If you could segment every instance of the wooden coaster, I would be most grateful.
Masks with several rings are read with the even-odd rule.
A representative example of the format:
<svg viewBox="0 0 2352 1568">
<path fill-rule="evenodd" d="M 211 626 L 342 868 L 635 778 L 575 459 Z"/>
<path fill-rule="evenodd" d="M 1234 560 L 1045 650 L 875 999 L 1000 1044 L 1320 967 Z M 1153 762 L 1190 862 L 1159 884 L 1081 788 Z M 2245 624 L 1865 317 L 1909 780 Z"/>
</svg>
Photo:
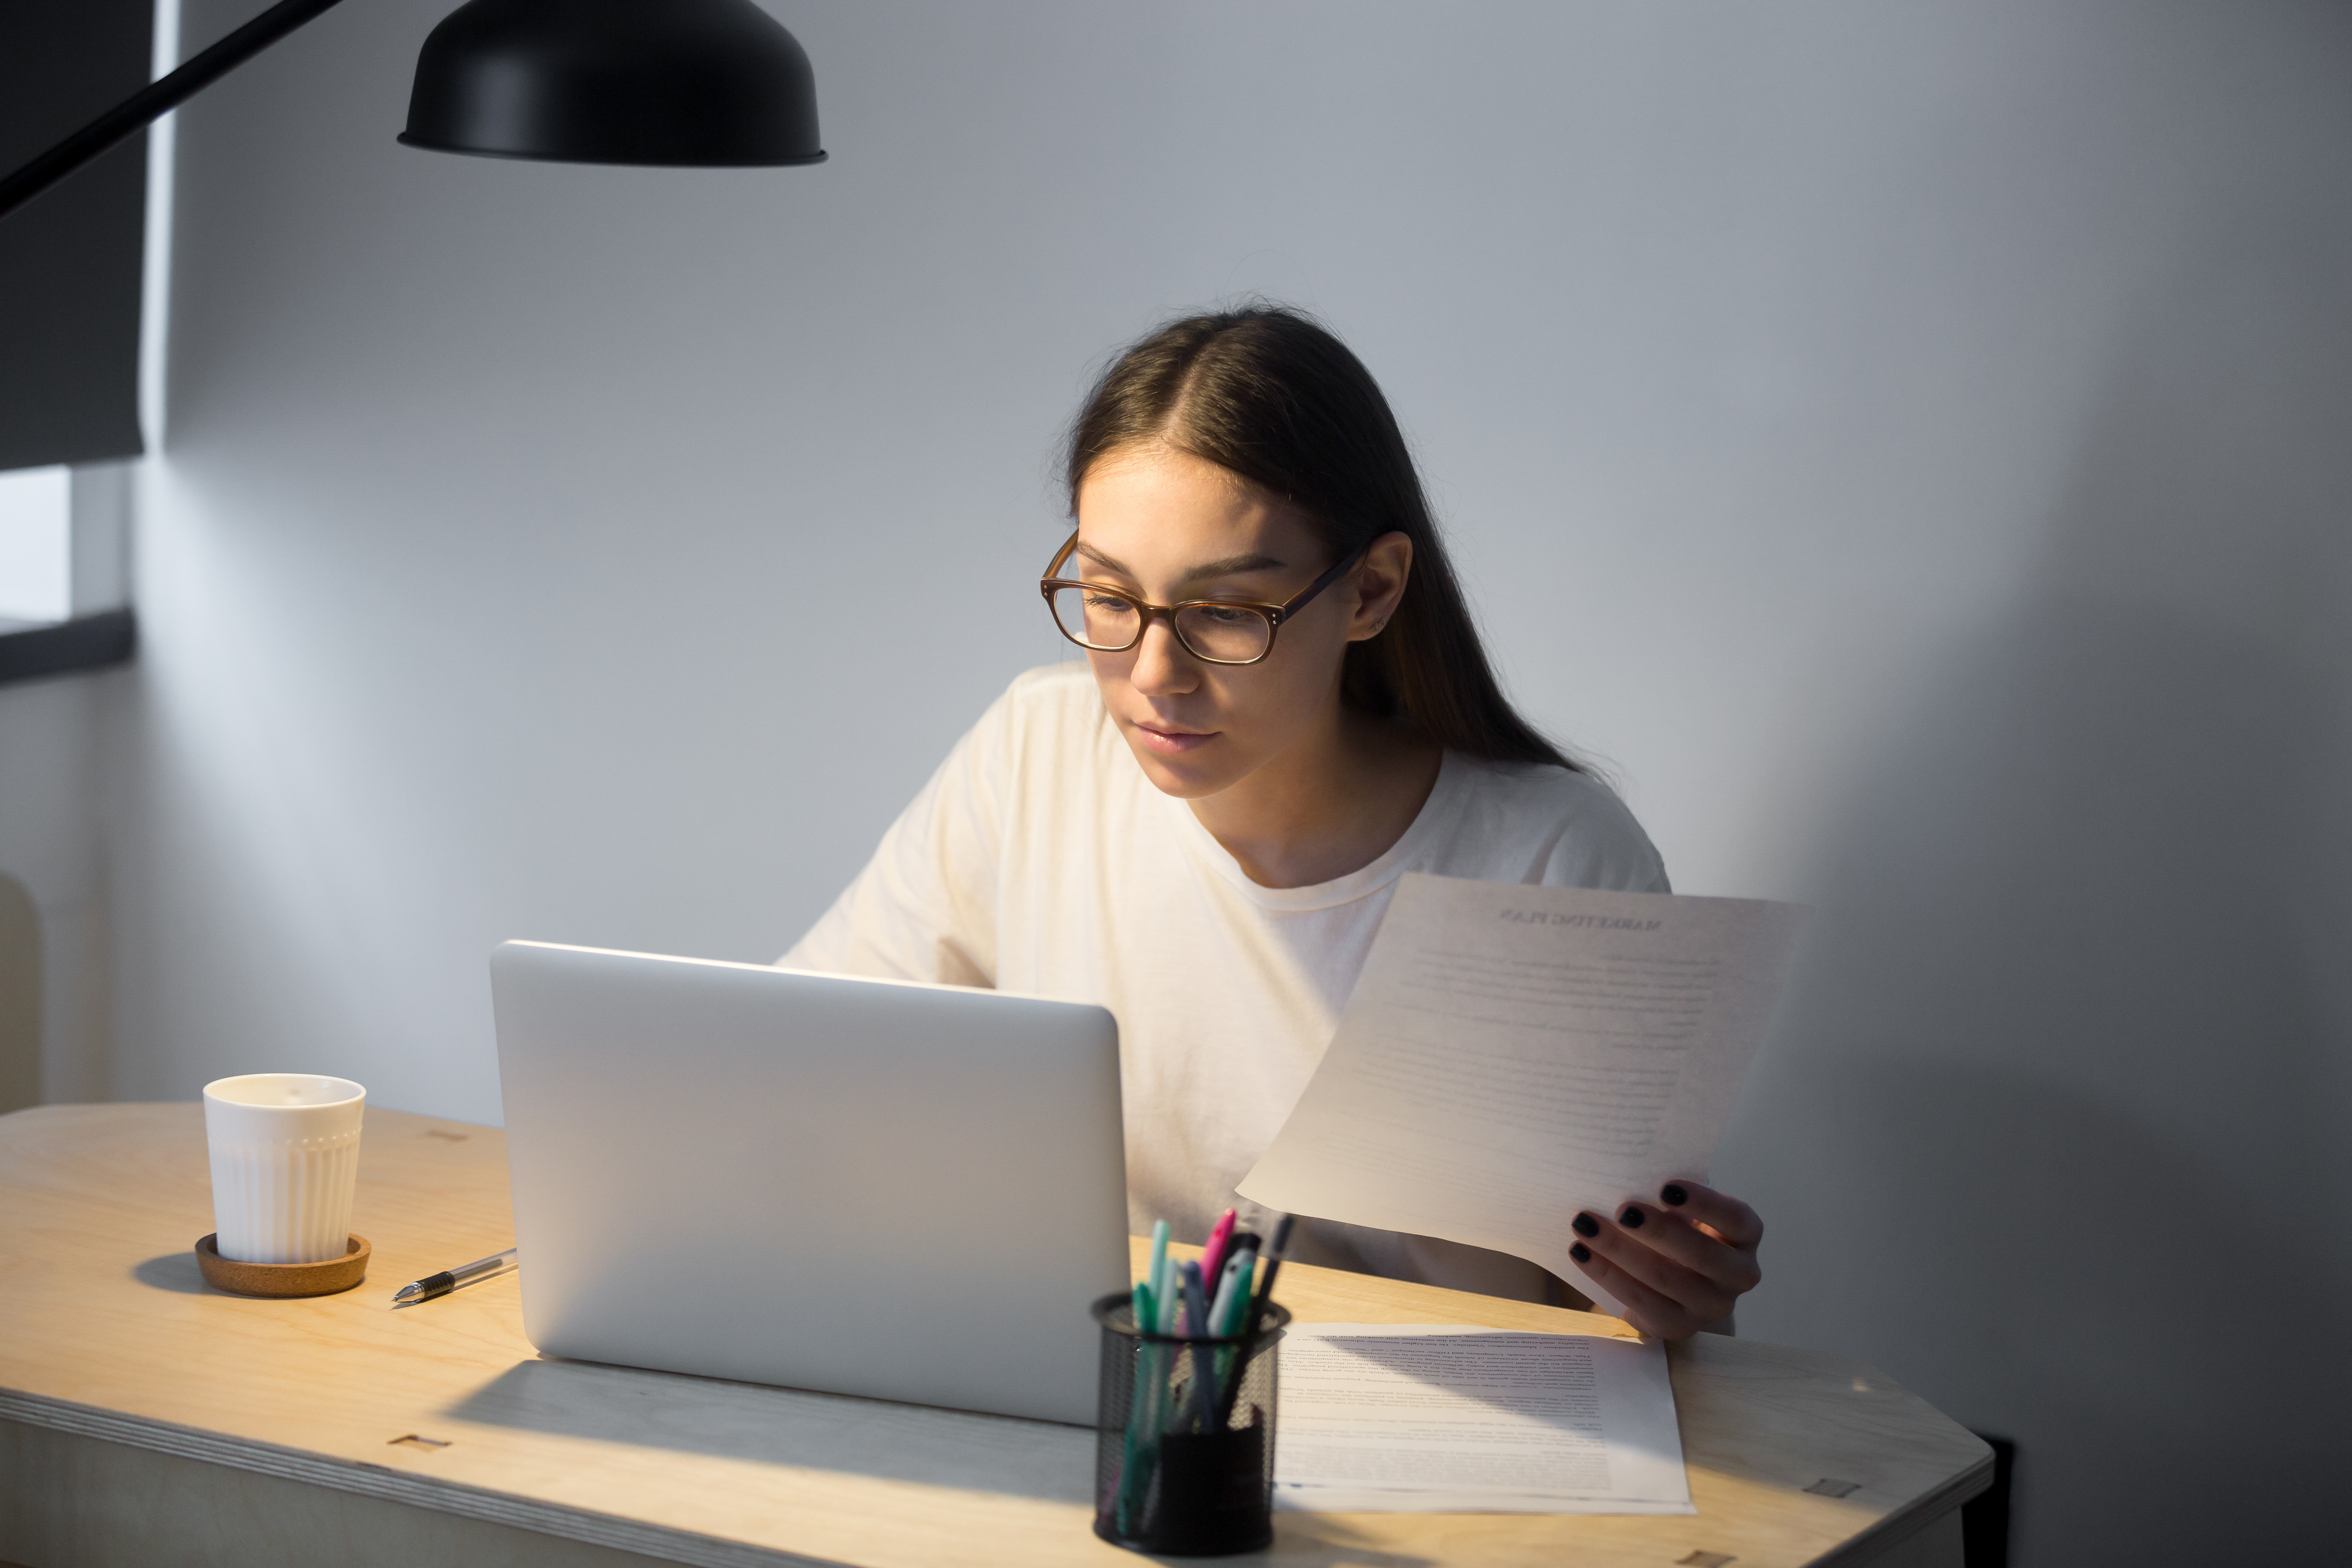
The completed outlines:
<svg viewBox="0 0 2352 1568">
<path fill-rule="evenodd" d="M 196 1243 L 194 1249 L 202 1276 L 207 1283 L 221 1290 L 257 1297 L 286 1298 L 320 1296 L 348 1290 L 362 1282 L 372 1250 L 367 1239 L 355 1234 L 348 1237 L 346 1255 L 341 1258 L 310 1264 L 274 1264 L 241 1262 L 226 1259 L 218 1254 L 215 1233 L 206 1235 Z"/>
</svg>

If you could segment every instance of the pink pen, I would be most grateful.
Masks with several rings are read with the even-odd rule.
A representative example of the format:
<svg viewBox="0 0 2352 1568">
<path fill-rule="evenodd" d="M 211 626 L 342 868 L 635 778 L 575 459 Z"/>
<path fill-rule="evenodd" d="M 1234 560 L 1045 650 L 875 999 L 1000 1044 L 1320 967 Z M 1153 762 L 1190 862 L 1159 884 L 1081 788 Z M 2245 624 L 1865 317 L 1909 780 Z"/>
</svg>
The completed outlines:
<svg viewBox="0 0 2352 1568">
<path fill-rule="evenodd" d="M 1204 1281 L 1213 1281 L 1217 1279 L 1224 1250 L 1235 1227 L 1236 1211 L 1228 1207 L 1214 1224 L 1209 1235 L 1201 1262 Z"/>
</svg>

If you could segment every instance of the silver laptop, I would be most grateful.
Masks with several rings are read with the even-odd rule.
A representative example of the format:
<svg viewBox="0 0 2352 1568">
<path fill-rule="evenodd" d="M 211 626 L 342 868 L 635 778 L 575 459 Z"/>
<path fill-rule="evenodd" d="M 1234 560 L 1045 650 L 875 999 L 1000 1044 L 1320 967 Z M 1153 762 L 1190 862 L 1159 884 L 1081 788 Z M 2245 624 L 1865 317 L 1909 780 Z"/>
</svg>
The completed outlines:
<svg viewBox="0 0 2352 1568">
<path fill-rule="evenodd" d="M 1116 1023 L 1105 1008 L 1016 994 L 510 941 L 490 957 L 526 1333 L 551 1355 L 1080 1424 L 1094 1421 L 1098 1342 L 1088 1302 L 1127 1286 L 1127 1216 Z"/>
</svg>

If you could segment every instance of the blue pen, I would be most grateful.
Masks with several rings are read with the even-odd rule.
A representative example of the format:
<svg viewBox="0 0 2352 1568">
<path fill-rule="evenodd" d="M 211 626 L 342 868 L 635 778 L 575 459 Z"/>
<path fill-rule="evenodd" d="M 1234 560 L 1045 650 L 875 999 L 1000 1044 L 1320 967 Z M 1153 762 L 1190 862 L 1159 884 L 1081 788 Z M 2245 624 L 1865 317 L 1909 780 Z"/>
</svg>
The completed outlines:
<svg viewBox="0 0 2352 1568">
<path fill-rule="evenodd" d="M 1213 1423 L 1214 1413 L 1214 1352 L 1204 1341 L 1211 1333 L 1208 1300 L 1200 1264 L 1187 1260 L 1181 1267 L 1187 1336 L 1196 1342 L 1191 1346 L 1193 1367 L 1192 1398 L 1195 1417 L 1204 1430 Z"/>
</svg>

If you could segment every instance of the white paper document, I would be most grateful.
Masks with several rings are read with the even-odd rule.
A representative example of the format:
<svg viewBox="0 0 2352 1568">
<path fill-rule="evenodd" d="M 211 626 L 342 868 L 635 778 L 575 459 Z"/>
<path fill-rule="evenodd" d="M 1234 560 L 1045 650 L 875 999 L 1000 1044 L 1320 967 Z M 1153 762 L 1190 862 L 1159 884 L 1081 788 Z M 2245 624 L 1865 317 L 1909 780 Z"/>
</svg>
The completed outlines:
<svg viewBox="0 0 2352 1568">
<path fill-rule="evenodd" d="M 1281 1131 L 1237 1190 L 1274 1209 L 1498 1249 L 1538 1263 L 1616 1312 L 1568 1257 L 1579 1209 L 1612 1216 L 1628 1197 L 1651 1197 L 1672 1178 L 1703 1179 L 1778 993 L 1804 912 L 1791 904 L 1493 883 L 1413 874 L 1402 878 L 1325 1057 Z"/>
<path fill-rule="evenodd" d="M 1519 1332 L 1461 1326 L 1313 1324 L 1290 1327 L 1281 1341 L 1275 1496 L 1277 1508 L 1329 1511 L 1692 1513 L 1664 1346 L 1656 1341 Z"/>
</svg>

